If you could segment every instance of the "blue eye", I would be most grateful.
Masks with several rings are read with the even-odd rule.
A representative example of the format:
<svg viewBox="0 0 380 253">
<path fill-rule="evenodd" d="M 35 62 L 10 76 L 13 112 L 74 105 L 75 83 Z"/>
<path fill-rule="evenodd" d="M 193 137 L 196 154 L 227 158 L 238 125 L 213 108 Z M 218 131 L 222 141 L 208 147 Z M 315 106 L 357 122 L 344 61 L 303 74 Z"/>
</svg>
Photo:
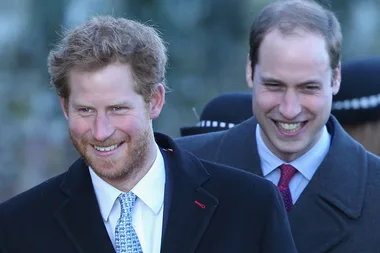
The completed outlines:
<svg viewBox="0 0 380 253">
<path fill-rule="evenodd" d="M 306 86 L 306 89 L 313 90 L 315 90 L 319 88 L 319 87 L 314 85 L 313 85 Z"/>
<path fill-rule="evenodd" d="M 92 109 L 88 108 L 79 108 L 78 111 L 84 113 L 88 113 L 94 111 Z"/>
<path fill-rule="evenodd" d="M 120 114 L 125 113 L 128 109 L 128 108 L 121 106 L 114 106 L 112 107 L 111 107 L 110 111 L 113 112 L 118 113 L 122 113 Z"/>
<path fill-rule="evenodd" d="M 280 85 L 276 83 L 264 83 L 264 86 L 271 87 L 279 87 Z"/>
</svg>

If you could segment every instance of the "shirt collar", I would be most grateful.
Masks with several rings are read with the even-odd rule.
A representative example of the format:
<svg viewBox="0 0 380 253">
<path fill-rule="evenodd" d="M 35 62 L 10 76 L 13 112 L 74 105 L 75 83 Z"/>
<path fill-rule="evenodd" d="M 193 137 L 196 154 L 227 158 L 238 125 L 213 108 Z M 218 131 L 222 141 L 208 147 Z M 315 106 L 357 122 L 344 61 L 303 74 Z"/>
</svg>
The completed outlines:
<svg viewBox="0 0 380 253">
<path fill-rule="evenodd" d="M 157 153 L 156 158 L 152 166 L 145 176 L 139 181 L 131 191 L 147 206 L 157 215 L 163 205 L 164 198 L 165 178 L 165 167 L 162 155 L 157 145 L 156 144 Z M 118 197 L 122 192 L 105 181 L 96 174 L 90 166 L 89 170 L 95 193 L 97 198 L 101 214 L 104 221 L 108 221 L 110 213 Z"/>
<path fill-rule="evenodd" d="M 331 137 L 327 130 L 326 126 L 324 126 L 322 131 L 322 135 L 318 141 L 310 150 L 300 157 L 290 163 L 293 166 L 307 179 L 310 180 L 322 162 L 328 151 L 330 146 Z M 267 147 L 264 142 L 261 136 L 260 131 L 260 127 L 257 123 L 256 131 L 256 135 L 258 152 L 260 157 L 262 170 L 264 177 L 268 175 L 282 164 L 286 163 L 273 154 Z"/>
<path fill-rule="evenodd" d="M 157 155 L 155 160 L 151 168 L 148 172 L 135 186 L 131 191 L 140 199 L 157 215 L 161 209 L 163 205 L 164 199 L 165 183 L 166 179 L 165 174 L 165 166 L 163 157 L 160 150 L 156 144 Z"/>
<path fill-rule="evenodd" d="M 104 221 L 108 221 L 109 216 L 112 208 L 115 202 L 118 197 L 122 192 L 105 181 L 96 174 L 90 166 L 89 170 L 94 189 L 97 199 L 101 214 Z"/>
</svg>

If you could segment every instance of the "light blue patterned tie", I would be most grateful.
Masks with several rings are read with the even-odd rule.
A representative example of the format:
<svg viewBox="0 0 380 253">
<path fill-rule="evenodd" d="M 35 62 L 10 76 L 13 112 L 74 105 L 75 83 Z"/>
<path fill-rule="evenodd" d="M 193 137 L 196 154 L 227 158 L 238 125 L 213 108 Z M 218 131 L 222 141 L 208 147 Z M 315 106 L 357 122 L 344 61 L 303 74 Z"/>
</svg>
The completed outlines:
<svg viewBox="0 0 380 253">
<path fill-rule="evenodd" d="M 142 253 L 142 249 L 137 235 L 132 225 L 132 210 L 136 200 L 136 195 L 131 192 L 123 193 L 119 195 L 118 199 L 120 203 L 121 207 L 121 215 L 117 223 L 115 230 L 115 244 L 117 253 Z"/>
</svg>

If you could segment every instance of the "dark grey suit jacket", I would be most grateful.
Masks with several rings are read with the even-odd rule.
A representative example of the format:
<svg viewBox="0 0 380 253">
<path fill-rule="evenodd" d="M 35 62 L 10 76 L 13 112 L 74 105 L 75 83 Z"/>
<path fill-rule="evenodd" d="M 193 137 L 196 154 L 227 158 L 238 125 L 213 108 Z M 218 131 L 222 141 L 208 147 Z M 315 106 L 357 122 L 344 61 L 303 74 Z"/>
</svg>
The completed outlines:
<svg viewBox="0 0 380 253">
<path fill-rule="evenodd" d="M 380 252 L 380 158 L 368 152 L 348 135 L 332 115 L 327 124 L 328 130 L 332 137 L 330 150 L 310 182 L 297 201 L 294 208 L 289 214 L 289 218 L 294 239 L 299 253 L 376 253 Z M 255 130 L 257 123 L 253 117 L 246 121 L 226 131 L 180 138 L 176 140 L 177 144 L 190 151 L 201 158 L 243 169 L 261 176 L 262 174 L 255 136 Z"/>
<path fill-rule="evenodd" d="M 278 190 L 269 182 L 252 174 L 236 169 L 200 160 L 188 152 L 177 147 L 171 138 L 156 133 L 156 141 L 161 148 L 164 157 L 166 173 L 162 245 L 161 252 L 166 253 L 229 253 L 234 252 L 245 253 L 292 253 L 296 252 L 285 210 Z M 67 172 L 25 192 L 0 205 L 0 253 L 110 253 L 114 251 L 102 219 L 87 166 L 82 159 L 78 159 Z"/>
</svg>

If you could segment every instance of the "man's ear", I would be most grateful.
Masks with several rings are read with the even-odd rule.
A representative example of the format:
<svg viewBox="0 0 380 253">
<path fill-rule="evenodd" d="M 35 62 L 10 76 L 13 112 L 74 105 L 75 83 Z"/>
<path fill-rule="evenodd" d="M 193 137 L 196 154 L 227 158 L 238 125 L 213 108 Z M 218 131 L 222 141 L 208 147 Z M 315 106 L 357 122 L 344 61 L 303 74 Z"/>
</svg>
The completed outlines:
<svg viewBox="0 0 380 253">
<path fill-rule="evenodd" d="M 333 95 L 335 95 L 339 92 L 341 83 L 341 62 L 339 62 L 337 67 L 333 70 L 333 80 L 332 85 Z"/>
<path fill-rule="evenodd" d="M 68 119 L 68 103 L 67 99 L 64 98 L 60 96 L 59 98 L 60 100 L 61 108 L 63 112 L 66 119 Z"/>
<path fill-rule="evenodd" d="M 150 109 L 150 119 L 154 119 L 158 117 L 163 107 L 165 100 L 165 90 L 164 86 L 160 83 L 156 88 L 156 89 L 152 95 L 151 99 L 149 103 Z"/>
<path fill-rule="evenodd" d="M 247 59 L 246 70 L 246 81 L 249 88 L 253 88 L 253 81 L 252 70 L 251 61 L 248 55 Z"/>
</svg>

